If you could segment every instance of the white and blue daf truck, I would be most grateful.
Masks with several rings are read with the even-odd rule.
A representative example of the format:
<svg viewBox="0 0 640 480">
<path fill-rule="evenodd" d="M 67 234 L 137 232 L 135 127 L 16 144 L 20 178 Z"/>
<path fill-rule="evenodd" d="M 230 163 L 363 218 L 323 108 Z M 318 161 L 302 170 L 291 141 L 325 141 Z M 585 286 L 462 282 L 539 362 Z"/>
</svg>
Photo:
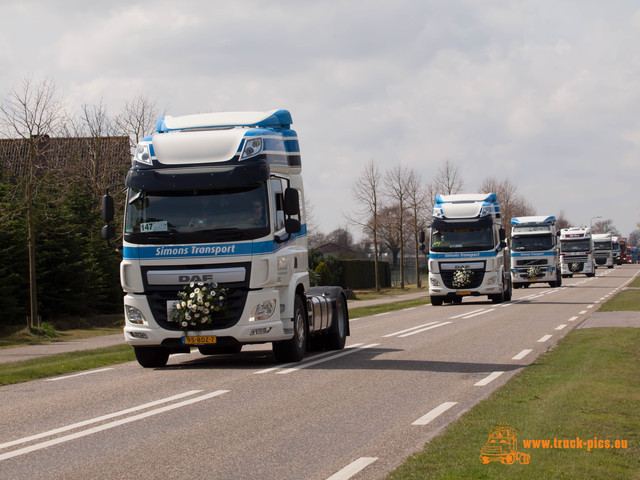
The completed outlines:
<svg viewBox="0 0 640 480">
<path fill-rule="evenodd" d="M 556 227 L 556 216 L 526 216 L 512 218 L 511 222 L 512 226 L 510 251 L 511 255 L 511 275 L 513 288 L 527 287 L 533 283 L 547 283 L 553 288 L 562 286 L 562 278 L 560 266 L 559 245 L 559 232 Z"/>
<path fill-rule="evenodd" d="M 594 277 L 596 269 L 593 252 L 593 241 L 591 232 L 589 227 L 573 227 L 561 230 L 560 243 L 561 273 L 563 277 L 571 277 L 575 274 L 584 274 L 588 277 Z"/>
<path fill-rule="evenodd" d="M 511 300 L 512 290 L 510 271 L 510 257 L 505 239 L 507 235 L 501 225 L 500 206 L 495 193 L 489 194 L 472 194 L 436 195 L 429 238 L 429 292 L 433 306 L 445 303 L 460 303 L 465 296 L 488 296 L 495 304 Z"/>
<path fill-rule="evenodd" d="M 195 346 L 203 355 L 239 352 L 243 345 L 271 343 L 276 360 L 280 362 L 301 361 L 312 339 L 314 347 L 341 350 L 349 333 L 349 320 L 345 294 L 340 287 L 310 287 L 300 152 L 297 133 L 291 129 L 292 117 L 287 109 L 265 112 L 227 112 L 159 118 L 155 133 L 139 142 L 125 182 L 126 192 L 121 270 L 121 284 L 124 291 L 125 340 L 133 346 L 138 361 L 144 368 L 165 366 L 171 353 L 189 353 Z M 114 238 L 114 201 L 108 190 L 103 199 L 103 239 Z"/>
</svg>

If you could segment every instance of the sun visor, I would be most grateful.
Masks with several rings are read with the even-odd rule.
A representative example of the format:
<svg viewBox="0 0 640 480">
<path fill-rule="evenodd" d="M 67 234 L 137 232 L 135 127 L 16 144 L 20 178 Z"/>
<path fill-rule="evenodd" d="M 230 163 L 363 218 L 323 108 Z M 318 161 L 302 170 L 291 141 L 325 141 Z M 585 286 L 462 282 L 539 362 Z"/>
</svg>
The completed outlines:
<svg viewBox="0 0 640 480">
<path fill-rule="evenodd" d="M 434 217 L 431 227 L 432 229 L 443 230 L 471 229 L 490 228 L 493 226 L 493 217 L 488 216 L 472 219 L 450 220 Z"/>
</svg>

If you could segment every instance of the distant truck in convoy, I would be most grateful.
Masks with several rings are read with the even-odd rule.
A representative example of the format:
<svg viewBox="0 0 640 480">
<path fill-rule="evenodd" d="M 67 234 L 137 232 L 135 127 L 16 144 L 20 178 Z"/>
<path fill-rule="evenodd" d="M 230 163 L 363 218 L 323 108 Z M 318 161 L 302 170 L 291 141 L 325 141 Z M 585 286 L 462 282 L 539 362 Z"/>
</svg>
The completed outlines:
<svg viewBox="0 0 640 480">
<path fill-rule="evenodd" d="M 560 233 L 556 228 L 556 216 L 527 216 L 512 218 L 511 247 L 511 277 L 514 288 L 527 287 L 533 283 L 547 283 L 553 288 L 561 286 L 562 282 L 562 277 L 560 269 L 559 238 Z"/>
<path fill-rule="evenodd" d="M 627 241 L 626 237 L 621 237 L 620 239 L 619 237 L 620 253 L 620 264 L 628 263 L 627 262 Z"/>
<path fill-rule="evenodd" d="M 609 232 L 605 234 L 592 234 L 594 253 L 594 260 L 597 268 L 599 266 L 605 266 L 608 268 L 614 268 L 614 253 L 612 236 Z"/>
<path fill-rule="evenodd" d="M 617 236 L 612 236 L 613 259 L 615 265 L 620 265 L 622 263 L 621 259 L 620 238 Z"/>
<path fill-rule="evenodd" d="M 266 112 L 229 112 L 159 118 L 154 134 L 140 141 L 127 177 L 121 281 L 124 292 L 125 340 L 133 346 L 138 362 L 144 367 L 162 367 L 172 353 L 189 353 L 194 346 L 204 355 L 239 352 L 243 345 L 271 343 L 277 362 L 301 361 L 312 339 L 314 347 L 336 350 L 343 348 L 350 329 L 345 292 L 339 287 L 310 287 L 300 150 L 296 132 L 290 128 L 293 119 L 287 109 Z M 108 189 L 103 201 L 103 239 L 114 238 L 114 201 Z"/>
<path fill-rule="evenodd" d="M 512 287 L 510 273 L 510 259 L 506 241 L 506 234 L 501 225 L 500 206 L 495 193 L 481 194 L 436 195 L 432 222 L 429 234 L 429 292 L 432 305 L 441 305 L 445 302 L 452 303 L 460 303 L 465 296 L 487 296 L 495 303 L 510 301 L 512 294 Z"/>
<path fill-rule="evenodd" d="M 560 243 L 561 272 L 563 277 L 571 277 L 575 274 L 584 274 L 589 277 L 595 276 L 595 264 L 593 254 L 593 245 L 592 236 L 589 228 L 585 227 L 581 228 L 575 227 L 561 230 Z"/>
</svg>

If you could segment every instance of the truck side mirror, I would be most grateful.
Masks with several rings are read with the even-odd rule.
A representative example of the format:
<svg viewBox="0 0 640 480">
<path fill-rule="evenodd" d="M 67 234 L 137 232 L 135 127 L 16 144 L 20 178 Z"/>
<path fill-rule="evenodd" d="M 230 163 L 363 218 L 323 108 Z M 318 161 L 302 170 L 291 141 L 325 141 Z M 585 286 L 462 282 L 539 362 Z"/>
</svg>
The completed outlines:
<svg viewBox="0 0 640 480">
<path fill-rule="evenodd" d="M 301 222 L 298 220 L 289 218 L 285 220 L 285 231 L 288 233 L 299 233 L 301 230 Z"/>
<path fill-rule="evenodd" d="M 278 237 L 274 240 L 278 243 L 281 243 L 287 241 L 291 238 L 291 234 L 298 233 L 302 230 L 301 222 L 300 219 L 295 219 L 290 217 L 300 215 L 300 209 L 299 194 L 298 190 L 289 187 L 285 189 L 284 196 L 284 202 L 283 209 L 286 217 L 285 220 L 285 230 L 287 235 Z"/>
<path fill-rule="evenodd" d="M 504 228 L 500 228 L 499 231 L 499 237 L 501 241 L 505 241 L 506 237 L 506 230 Z"/>
<path fill-rule="evenodd" d="M 420 242 L 419 249 L 424 253 L 426 250 L 426 244 L 425 246 L 426 237 L 425 233 L 422 229 L 419 233 L 419 244 Z"/>
<path fill-rule="evenodd" d="M 108 193 L 102 197 L 102 220 L 107 223 L 114 221 L 114 205 L 113 198 Z"/>
<path fill-rule="evenodd" d="M 300 214 L 300 210 L 299 195 L 298 190 L 289 187 L 285 189 L 284 196 L 284 211 L 285 215 L 290 216 L 296 216 Z"/>
<path fill-rule="evenodd" d="M 115 236 L 115 229 L 112 225 L 108 224 L 102 227 L 101 234 L 101 238 L 108 241 L 114 238 Z"/>
</svg>

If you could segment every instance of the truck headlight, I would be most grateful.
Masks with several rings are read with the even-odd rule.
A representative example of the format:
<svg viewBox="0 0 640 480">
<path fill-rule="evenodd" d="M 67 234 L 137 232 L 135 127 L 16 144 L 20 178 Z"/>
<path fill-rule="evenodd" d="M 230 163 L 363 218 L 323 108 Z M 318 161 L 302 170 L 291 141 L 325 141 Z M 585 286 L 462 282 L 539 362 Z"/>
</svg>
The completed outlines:
<svg viewBox="0 0 640 480">
<path fill-rule="evenodd" d="M 276 301 L 272 299 L 272 300 L 265 301 L 258 304 L 254 307 L 250 316 L 249 319 L 250 322 L 256 321 L 265 320 L 271 317 L 275 311 L 276 305 Z"/>
<path fill-rule="evenodd" d="M 129 305 L 125 305 L 125 312 L 126 318 L 129 323 L 140 325 L 145 325 L 146 321 L 141 311 L 135 307 Z"/>
<path fill-rule="evenodd" d="M 430 283 L 432 286 L 436 286 L 436 287 L 441 285 L 439 281 L 435 278 L 431 277 L 430 279 Z"/>
<path fill-rule="evenodd" d="M 242 154 L 241 155 L 240 160 L 244 160 L 252 157 L 259 154 L 263 148 L 263 141 L 261 137 L 257 137 L 255 138 L 247 139 L 243 148 Z"/>
<path fill-rule="evenodd" d="M 142 164 L 149 165 L 153 165 L 151 158 L 150 148 L 148 144 L 139 144 L 136 150 L 135 157 L 135 161 Z"/>
</svg>

